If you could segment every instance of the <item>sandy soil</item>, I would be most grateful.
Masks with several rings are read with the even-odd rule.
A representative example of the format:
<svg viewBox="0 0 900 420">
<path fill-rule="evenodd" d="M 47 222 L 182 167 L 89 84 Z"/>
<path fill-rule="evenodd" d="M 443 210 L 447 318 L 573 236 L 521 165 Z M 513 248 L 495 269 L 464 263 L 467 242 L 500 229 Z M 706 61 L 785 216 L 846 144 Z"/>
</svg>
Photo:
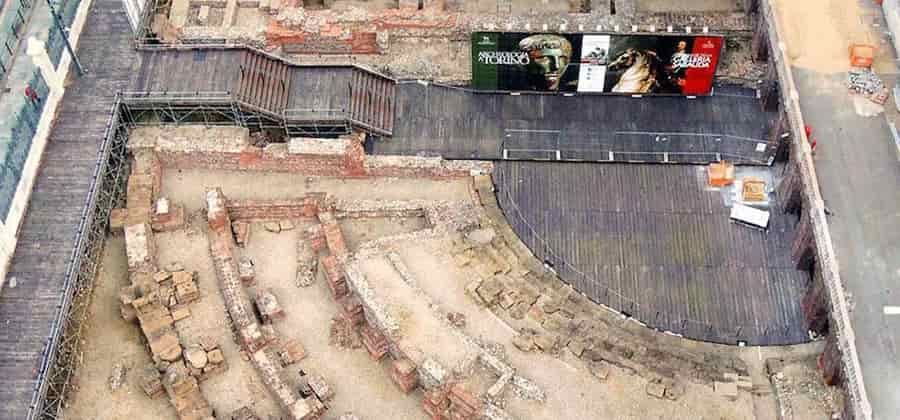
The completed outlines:
<svg viewBox="0 0 900 420">
<path fill-rule="evenodd" d="M 873 39 L 859 18 L 862 12 L 857 0 L 828 0 L 824 1 L 806 0 L 776 1 L 776 8 L 790 58 L 794 66 L 831 73 L 849 70 L 848 46 L 852 43 L 872 43 Z"/>
<path fill-rule="evenodd" d="M 62 417 L 69 419 L 118 419 L 145 420 L 175 418 L 175 412 L 164 396 L 154 400 L 149 399 L 140 387 L 136 371 L 151 363 L 148 349 L 142 342 L 138 327 L 123 320 L 119 314 L 118 295 L 121 288 L 128 285 L 127 266 L 123 235 L 108 238 L 100 270 L 95 285 L 82 345 L 83 362 L 77 369 L 75 391 L 70 398 Z M 127 368 L 126 378 L 122 387 L 112 392 L 106 383 L 116 362 L 122 362 Z"/>
<path fill-rule="evenodd" d="M 785 380 L 787 387 L 780 397 L 782 403 L 788 406 L 790 411 L 795 419 L 823 419 L 830 418 L 832 414 L 840 412 L 842 397 L 838 389 L 824 385 L 816 365 L 816 357 L 810 357 L 790 362 L 783 366 L 780 373 Z"/>
<path fill-rule="evenodd" d="M 308 192 L 327 192 L 337 199 L 371 199 L 396 200 L 415 199 L 460 201 L 469 199 L 466 181 L 448 181 L 392 178 L 358 179 L 346 179 L 319 177 L 301 177 L 284 173 L 245 172 L 216 170 L 192 170 L 188 171 L 164 170 L 162 194 L 177 203 L 184 204 L 189 212 L 204 208 L 205 191 L 210 188 L 221 187 L 225 195 L 231 199 L 284 199 L 301 196 Z"/>
<path fill-rule="evenodd" d="M 252 226 L 253 232 L 245 253 L 255 262 L 258 288 L 270 288 L 284 308 L 285 319 L 274 324 L 282 339 L 297 339 L 304 345 L 308 356 L 298 364 L 288 368 L 291 373 L 285 376 L 296 381 L 298 369 L 302 369 L 309 374 L 322 374 L 335 392 L 328 414 L 334 417 L 346 412 L 353 412 L 365 419 L 415 419 L 424 417 L 420 404 L 421 395 L 404 395 L 390 379 L 387 365 L 374 362 L 364 349 L 343 349 L 328 344 L 331 318 L 339 313 L 326 283 L 317 280 L 311 287 L 300 288 L 295 285 L 297 243 L 303 224 L 297 220 L 298 229 L 276 233 L 266 232 L 260 224 Z"/>
</svg>

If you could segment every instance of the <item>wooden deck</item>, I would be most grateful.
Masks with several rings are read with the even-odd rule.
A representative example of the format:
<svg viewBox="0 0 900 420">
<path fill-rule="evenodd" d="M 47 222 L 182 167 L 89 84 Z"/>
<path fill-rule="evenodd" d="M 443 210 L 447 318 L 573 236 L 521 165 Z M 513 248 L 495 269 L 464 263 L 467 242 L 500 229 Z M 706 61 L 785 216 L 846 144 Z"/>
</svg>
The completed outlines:
<svg viewBox="0 0 900 420">
<path fill-rule="evenodd" d="M 483 94 L 442 86 L 404 83 L 397 86 L 397 119 L 392 136 L 375 143 L 373 150 L 376 154 L 410 155 L 425 154 L 454 159 L 492 159 L 675 162 L 702 163 L 717 160 L 717 153 L 729 160 L 764 164 L 775 152 L 775 145 L 767 142 L 776 113 L 761 111 L 755 91 L 735 88 L 720 88 L 720 95 L 692 99 L 677 97 L 638 98 L 615 96 L 586 96 Z M 762 151 L 756 149 L 763 142 Z"/>
<path fill-rule="evenodd" d="M 95 0 L 79 43 L 79 57 L 89 73 L 79 78 L 67 89 L 34 186 L 32 196 L 7 278 L 16 278 L 16 287 L 6 286 L 0 296 L 0 413 L 2 419 L 25 419 L 34 392 L 42 354 L 49 339 L 53 321 L 57 316 L 67 265 L 73 249 L 75 236 L 89 188 L 109 114 L 117 92 L 128 89 L 130 78 L 137 68 L 137 55 L 131 45 L 131 30 L 119 0 Z"/>
<path fill-rule="evenodd" d="M 735 345 L 740 339 L 752 345 L 783 345 L 809 341 L 800 307 L 809 274 L 795 269 L 789 257 L 795 217 L 774 210 L 768 233 L 730 223 L 722 192 L 703 189 L 702 166 L 683 165 L 514 162 L 498 162 L 494 178 L 499 201 L 509 222 L 522 240 L 540 258 L 552 264 L 562 279 L 597 302 L 627 313 L 650 326 L 701 340 Z"/>
</svg>

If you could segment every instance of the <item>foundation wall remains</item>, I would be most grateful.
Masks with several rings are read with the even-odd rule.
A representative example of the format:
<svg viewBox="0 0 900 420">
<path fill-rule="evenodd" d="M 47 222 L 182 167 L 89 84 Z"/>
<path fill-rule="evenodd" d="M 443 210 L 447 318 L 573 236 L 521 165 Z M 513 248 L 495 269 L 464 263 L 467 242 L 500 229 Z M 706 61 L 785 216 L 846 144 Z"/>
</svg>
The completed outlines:
<svg viewBox="0 0 900 420">
<path fill-rule="evenodd" d="M 325 193 L 311 193 L 302 198 L 291 200 L 228 200 L 225 205 L 232 221 L 253 220 L 314 219 L 325 202 Z"/>
<path fill-rule="evenodd" d="M 269 346 L 270 340 L 265 337 L 256 316 L 248 305 L 240 279 L 239 269 L 234 253 L 235 246 L 231 221 L 226 208 L 226 199 L 219 189 L 207 192 L 207 212 L 209 229 L 210 251 L 225 303 L 233 327 L 237 332 L 242 346 L 251 356 L 251 360 L 271 394 L 277 401 L 289 420 L 304 420 L 318 418 L 326 409 L 316 396 L 301 398 L 280 375 L 280 363 Z"/>
<path fill-rule="evenodd" d="M 489 162 L 475 161 L 449 161 L 439 158 L 396 156 L 376 156 L 366 155 L 363 146 L 365 139 L 364 134 L 354 134 L 335 139 L 294 138 L 287 144 L 280 143 L 259 147 L 253 146 L 250 142 L 248 129 L 239 127 L 178 126 L 174 127 L 142 127 L 132 130 L 128 147 L 133 151 L 144 149 L 154 150 L 163 166 L 178 169 L 208 169 L 287 172 L 315 176 L 350 177 L 405 177 L 428 178 L 457 178 L 490 173 L 493 167 Z"/>
</svg>

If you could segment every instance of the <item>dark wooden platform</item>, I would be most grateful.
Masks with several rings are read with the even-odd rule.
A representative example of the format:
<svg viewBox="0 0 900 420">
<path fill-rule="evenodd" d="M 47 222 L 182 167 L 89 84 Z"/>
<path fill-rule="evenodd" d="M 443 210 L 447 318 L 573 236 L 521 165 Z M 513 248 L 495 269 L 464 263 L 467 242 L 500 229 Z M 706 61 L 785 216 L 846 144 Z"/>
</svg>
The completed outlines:
<svg viewBox="0 0 900 420">
<path fill-rule="evenodd" d="M 705 190 L 701 166 L 683 165 L 512 162 L 497 162 L 494 178 L 500 205 L 517 234 L 536 255 L 552 264 L 562 279 L 595 301 L 627 313 L 650 326 L 705 341 L 734 344 L 741 340 L 754 345 L 783 345 L 809 341 L 799 306 L 809 277 L 805 272 L 794 269 L 789 250 L 796 217 L 774 211 L 768 233 L 731 223 L 721 192 Z"/>
<path fill-rule="evenodd" d="M 775 152 L 775 145 L 767 142 L 775 113 L 762 111 L 753 90 L 722 87 L 716 96 L 691 99 L 679 97 L 638 98 L 615 96 L 586 96 L 483 94 L 443 86 L 402 83 L 397 88 L 397 119 L 393 135 L 374 144 L 373 151 L 378 154 L 425 154 L 454 159 L 495 159 L 678 162 L 702 163 L 717 160 L 717 152 L 722 158 L 750 163 L 765 163 Z M 762 152 L 755 149 L 764 142 Z"/>
<path fill-rule="evenodd" d="M 37 177 L 7 279 L 16 278 L 16 288 L 7 284 L 0 295 L 0 419 L 25 419 L 34 392 L 42 354 L 49 339 L 53 321 L 57 316 L 67 266 L 74 244 L 74 239 L 88 192 L 99 149 L 116 93 L 128 88 L 130 79 L 137 69 L 137 55 L 131 45 L 131 29 L 119 0 L 95 0 L 79 42 L 79 57 L 89 73 L 78 79 L 67 89 Z"/>
</svg>

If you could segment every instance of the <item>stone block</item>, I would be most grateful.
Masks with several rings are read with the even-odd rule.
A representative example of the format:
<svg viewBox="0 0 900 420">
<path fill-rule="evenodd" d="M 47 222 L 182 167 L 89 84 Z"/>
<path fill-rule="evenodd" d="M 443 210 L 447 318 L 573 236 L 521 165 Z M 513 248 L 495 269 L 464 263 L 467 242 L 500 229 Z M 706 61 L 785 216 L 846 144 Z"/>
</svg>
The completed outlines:
<svg viewBox="0 0 900 420">
<path fill-rule="evenodd" d="M 418 376 L 415 365 L 408 359 L 404 358 L 402 359 L 396 360 L 392 363 L 391 376 L 392 380 L 397 384 L 401 391 L 408 394 L 415 389 L 418 383 Z"/>
<path fill-rule="evenodd" d="M 317 397 L 322 401 L 328 401 L 333 398 L 334 392 L 330 386 L 322 375 L 310 375 L 308 379 L 308 383 L 310 387 Z"/>
<path fill-rule="evenodd" d="M 128 211 L 126 208 L 117 208 L 111 210 L 110 215 L 109 226 L 111 230 L 116 231 L 124 228 L 129 222 Z"/>
<path fill-rule="evenodd" d="M 204 335 L 199 338 L 198 343 L 205 351 L 209 352 L 219 347 L 218 343 L 215 340 L 215 338 L 209 335 Z"/>
<path fill-rule="evenodd" d="M 261 420 L 249 407 L 244 406 L 230 413 L 226 418 L 232 420 Z"/>
<path fill-rule="evenodd" d="M 195 301 L 200 298 L 199 291 L 197 285 L 193 282 L 178 284 L 175 289 L 175 296 L 179 304 L 186 304 Z"/>
<path fill-rule="evenodd" d="M 727 399 L 733 401 L 738 398 L 738 388 L 736 383 L 732 382 L 723 382 L 715 381 L 714 384 L 714 389 L 715 393 L 726 398 Z"/>
<path fill-rule="evenodd" d="M 164 394 L 164 390 L 161 378 L 160 373 L 155 366 L 149 365 L 141 370 L 138 378 L 141 389 L 145 392 L 146 395 L 152 399 L 158 398 Z"/>
<path fill-rule="evenodd" d="M 567 345 L 568 349 L 572 352 L 573 355 L 580 358 L 584 352 L 587 347 L 587 344 L 585 340 L 579 337 L 571 339 Z"/>
<path fill-rule="evenodd" d="M 295 229 L 295 224 L 290 220 L 283 220 L 279 222 L 280 231 L 289 231 Z"/>
<path fill-rule="evenodd" d="M 503 287 L 499 280 L 495 277 L 490 277 L 483 281 L 476 291 L 482 302 L 489 306 L 494 304 L 498 299 L 500 294 L 503 290 Z"/>
<path fill-rule="evenodd" d="M 215 349 L 207 352 L 207 356 L 208 362 L 214 364 L 218 364 L 224 362 L 224 356 L 223 352 L 219 349 Z"/>
<path fill-rule="evenodd" d="M 242 284 L 247 287 L 255 285 L 255 272 L 254 263 L 248 258 L 241 258 L 238 265 L 239 277 Z"/>
<path fill-rule="evenodd" d="M 752 380 L 749 376 L 739 376 L 737 379 L 736 384 L 739 389 L 748 391 L 752 390 L 754 386 Z"/>
<path fill-rule="evenodd" d="M 281 226 L 279 222 L 275 221 L 270 221 L 272 222 L 265 222 L 263 226 L 266 231 L 274 233 L 280 233 L 281 231 Z"/>
<path fill-rule="evenodd" d="M 306 354 L 304 346 L 298 341 L 294 339 L 290 339 L 284 344 L 280 354 L 281 362 L 284 367 L 295 363 L 305 358 L 307 354 Z"/>
<path fill-rule="evenodd" d="M 284 318 L 284 312 L 277 299 L 274 295 L 271 289 L 265 289 L 257 292 L 255 303 L 263 322 L 269 323 Z"/>
<path fill-rule="evenodd" d="M 251 229 L 251 224 L 246 222 L 237 221 L 232 223 L 232 229 L 236 244 L 240 246 L 246 246 L 249 241 Z"/>
<path fill-rule="evenodd" d="M 651 396 L 662 399 L 665 398 L 665 387 L 662 383 L 656 382 L 649 382 L 646 387 L 646 393 Z"/>
<path fill-rule="evenodd" d="M 193 345 L 185 349 L 183 355 L 185 360 L 190 367 L 197 369 L 203 369 L 207 364 L 209 362 L 207 354 L 200 345 Z"/>
<path fill-rule="evenodd" d="M 518 334 L 512 338 L 512 344 L 518 349 L 524 352 L 529 352 L 535 350 L 536 347 L 531 334 Z"/>
<path fill-rule="evenodd" d="M 590 365 L 590 371 L 592 375 L 601 380 L 606 380 L 611 372 L 611 366 L 606 362 L 601 360 L 597 362 L 592 362 Z"/>
<path fill-rule="evenodd" d="M 190 317 L 191 313 L 189 308 L 185 307 L 181 307 L 171 311 L 172 316 L 174 321 L 179 321 Z"/>
<path fill-rule="evenodd" d="M 193 274 L 189 272 L 185 271 L 176 271 L 171 273 L 172 283 L 177 286 L 177 285 L 191 283 L 193 282 Z"/>
<path fill-rule="evenodd" d="M 558 337 L 554 334 L 540 333 L 533 337 L 534 344 L 540 349 L 545 352 L 549 353 L 553 353 L 557 350 Z"/>
<path fill-rule="evenodd" d="M 159 271 L 155 273 L 154 272 L 153 278 L 157 283 L 161 283 L 166 281 L 172 278 L 172 273 L 165 271 Z"/>
</svg>

